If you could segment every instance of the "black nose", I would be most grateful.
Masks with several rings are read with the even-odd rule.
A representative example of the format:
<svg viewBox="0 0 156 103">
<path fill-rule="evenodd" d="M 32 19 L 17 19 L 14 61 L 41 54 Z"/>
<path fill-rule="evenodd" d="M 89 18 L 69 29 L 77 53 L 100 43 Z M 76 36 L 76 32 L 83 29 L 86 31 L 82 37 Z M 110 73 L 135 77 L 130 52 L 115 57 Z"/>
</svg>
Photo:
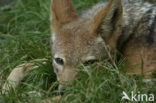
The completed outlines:
<svg viewBox="0 0 156 103">
<path fill-rule="evenodd" d="M 60 95 L 62 96 L 63 95 L 66 88 L 66 86 L 62 85 L 61 85 L 59 89 Z"/>
</svg>

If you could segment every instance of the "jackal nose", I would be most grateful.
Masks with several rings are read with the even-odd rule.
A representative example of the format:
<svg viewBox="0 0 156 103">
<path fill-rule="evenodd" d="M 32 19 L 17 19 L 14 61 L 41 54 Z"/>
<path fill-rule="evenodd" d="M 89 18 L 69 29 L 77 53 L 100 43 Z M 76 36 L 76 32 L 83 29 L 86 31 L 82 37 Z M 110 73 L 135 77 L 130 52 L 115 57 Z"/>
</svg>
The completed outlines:
<svg viewBox="0 0 156 103">
<path fill-rule="evenodd" d="M 65 90 L 66 90 L 66 86 L 65 85 L 61 85 L 59 86 L 59 90 L 61 97 L 63 95 Z"/>
</svg>

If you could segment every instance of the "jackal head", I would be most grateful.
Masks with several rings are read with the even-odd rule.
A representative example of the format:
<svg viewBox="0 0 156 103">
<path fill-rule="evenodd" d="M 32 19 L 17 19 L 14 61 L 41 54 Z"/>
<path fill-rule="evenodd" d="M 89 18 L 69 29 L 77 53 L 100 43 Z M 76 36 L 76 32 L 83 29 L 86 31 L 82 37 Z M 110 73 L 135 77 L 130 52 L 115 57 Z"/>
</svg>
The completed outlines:
<svg viewBox="0 0 156 103">
<path fill-rule="evenodd" d="M 64 82 L 73 80 L 77 75 L 77 70 L 80 69 L 76 66 L 81 62 L 82 63 L 89 62 L 93 62 L 97 60 L 101 60 L 107 58 L 107 54 L 105 50 L 105 44 L 109 45 L 114 50 L 114 46 L 117 41 L 117 40 L 121 33 L 122 11 L 121 0 L 109 0 L 109 1 L 105 8 L 104 8 L 99 12 L 97 12 L 95 16 L 91 17 L 91 19 L 87 19 L 82 17 L 83 16 L 79 16 L 74 8 L 71 0 L 53 0 L 51 5 L 52 27 L 52 33 L 53 31 L 51 42 L 53 61 L 54 70 L 57 76 L 57 78 L 60 84 L 60 88 L 64 88 L 63 87 Z"/>
</svg>

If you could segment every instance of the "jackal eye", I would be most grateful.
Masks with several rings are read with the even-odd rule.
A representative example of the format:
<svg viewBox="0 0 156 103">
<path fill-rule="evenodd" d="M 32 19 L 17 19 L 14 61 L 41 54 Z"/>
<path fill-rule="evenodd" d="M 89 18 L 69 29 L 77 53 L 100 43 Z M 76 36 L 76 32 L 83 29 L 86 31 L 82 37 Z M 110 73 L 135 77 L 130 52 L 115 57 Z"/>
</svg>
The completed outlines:
<svg viewBox="0 0 156 103">
<path fill-rule="evenodd" d="M 55 62 L 60 65 L 64 65 L 64 60 L 61 58 L 55 58 Z"/>
<path fill-rule="evenodd" d="M 94 60 L 89 60 L 83 63 L 85 67 L 86 66 L 93 64 L 99 60 L 94 59 L 96 60 L 92 59 Z"/>
</svg>

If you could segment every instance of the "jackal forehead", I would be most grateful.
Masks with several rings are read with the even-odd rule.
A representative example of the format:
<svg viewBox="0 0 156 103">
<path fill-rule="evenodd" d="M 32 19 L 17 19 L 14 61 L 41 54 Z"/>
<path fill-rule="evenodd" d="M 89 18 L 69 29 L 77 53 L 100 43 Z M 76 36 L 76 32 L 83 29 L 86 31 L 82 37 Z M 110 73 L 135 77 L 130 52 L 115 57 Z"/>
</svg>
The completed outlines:
<svg viewBox="0 0 156 103">
<path fill-rule="evenodd" d="M 65 61 L 75 63 L 79 61 L 84 61 L 88 60 L 99 59 L 97 58 L 101 56 L 99 55 L 105 54 L 100 52 L 104 52 L 104 43 L 105 45 L 104 41 L 101 36 L 99 36 L 97 37 L 91 38 L 87 37 L 89 38 L 82 37 L 72 38 L 72 40 L 66 40 L 69 42 L 67 42 L 62 39 L 63 40 L 58 40 L 54 37 L 56 39 L 53 44 L 52 47 L 52 53 L 54 58 L 61 58 Z M 54 41 L 53 37 L 52 38 Z"/>
</svg>

